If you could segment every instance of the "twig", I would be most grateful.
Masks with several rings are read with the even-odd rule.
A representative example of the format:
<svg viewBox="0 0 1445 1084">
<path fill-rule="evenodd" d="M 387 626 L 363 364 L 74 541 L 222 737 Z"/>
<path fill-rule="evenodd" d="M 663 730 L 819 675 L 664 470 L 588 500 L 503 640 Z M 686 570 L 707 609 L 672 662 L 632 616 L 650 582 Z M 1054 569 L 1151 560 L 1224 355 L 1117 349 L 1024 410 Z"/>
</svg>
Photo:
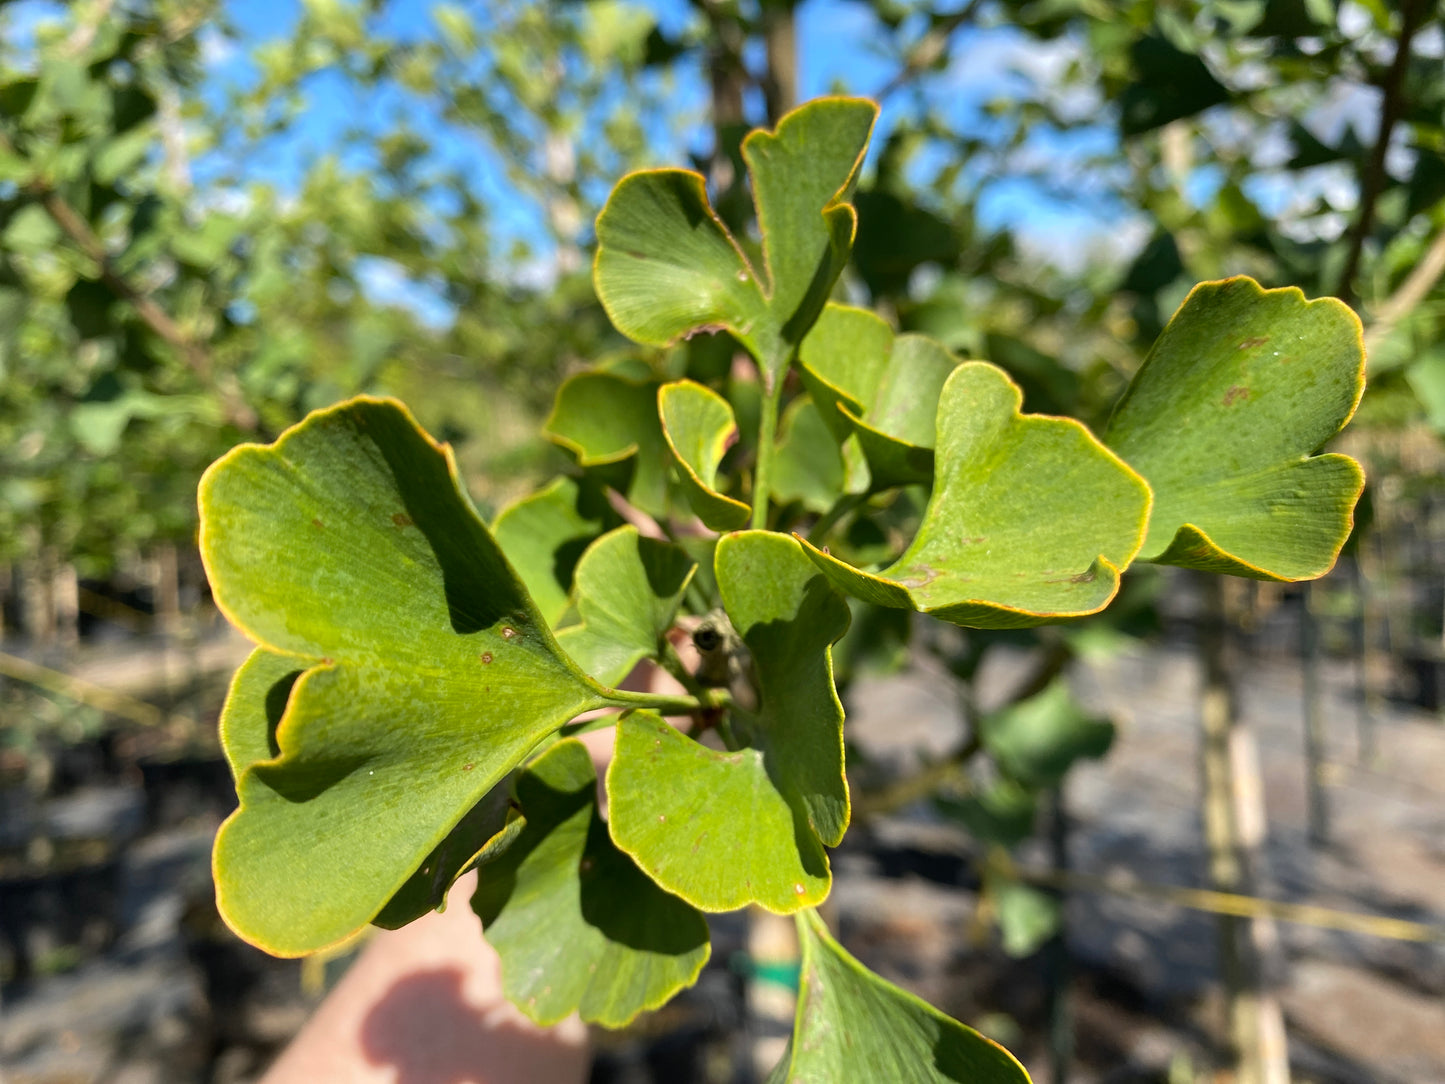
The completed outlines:
<svg viewBox="0 0 1445 1084">
<path fill-rule="evenodd" d="M 1389 335 L 1398 323 L 1411 313 L 1428 295 L 1445 272 L 1445 230 L 1441 230 L 1432 241 L 1422 258 L 1392 295 L 1379 305 L 1374 314 L 1374 318 L 1365 333 L 1365 343 L 1367 355 L 1375 350 Z"/>
<path fill-rule="evenodd" d="M 925 33 L 909 53 L 900 71 L 872 96 L 880 104 L 936 63 L 943 55 L 949 39 L 956 30 L 973 20 L 981 6 L 981 0 L 972 0 L 964 8 L 945 18 Z"/>
<path fill-rule="evenodd" d="M 1365 242 L 1371 230 L 1378 200 L 1384 188 L 1388 147 L 1395 126 L 1403 110 L 1403 86 L 1414 36 L 1421 22 L 1426 6 L 1425 0 L 1404 0 L 1402 6 L 1401 25 L 1395 53 L 1391 64 L 1380 85 L 1383 94 L 1377 138 L 1368 164 L 1361 179 L 1358 215 L 1349 237 L 1349 247 L 1336 293 L 1340 299 L 1352 304 L 1356 297 L 1354 282 L 1358 272 Z"/>
<path fill-rule="evenodd" d="M 260 420 L 254 410 L 246 403 L 234 378 L 228 374 L 219 379 L 214 376 L 210 356 L 204 347 L 193 340 L 151 296 L 136 287 L 118 271 L 102 243 L 89 224 L 57 191 L 44 181 L 33 181 L 24 188 L 25 193 L 36 200 L 61 230 L 96 266 L 99 277 L 118 297 L 127 302 L 150 329 L 179 352 L 187 365 L 203 383 L 214 388 L 219 395 L 226 420 L 243 431 L 256 431 Z M 0 132 L 0 151 L 15 152 L 11 142 Z"/>
<path fill-rule="evenodd" d="M 4 652 L 0 652 L 0 676 L 29 684 L 106 713 L 122 717 L 144 726 L 159 725 L 169 720 L 190 723 L 181 716 L 169 716 L 154 705 Z"/>
</svg>

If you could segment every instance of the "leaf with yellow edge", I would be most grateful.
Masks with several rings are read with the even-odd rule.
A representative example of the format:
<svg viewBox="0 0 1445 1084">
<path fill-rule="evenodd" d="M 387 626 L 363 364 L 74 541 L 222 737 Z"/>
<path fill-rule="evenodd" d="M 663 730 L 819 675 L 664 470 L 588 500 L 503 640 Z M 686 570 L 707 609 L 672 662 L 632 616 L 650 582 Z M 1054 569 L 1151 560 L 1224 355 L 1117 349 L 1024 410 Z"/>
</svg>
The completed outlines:
<svg viewBox="0 0 1445 1084">
<path fill-rule="evenodd" d="M 918 610 L 959 625 L 988 628 L 1024 627 L 1096 613 L 1117 593 L 1120 571 L 1132 560 L 1143 540 L 1150 498 L 1146 483 L 1075 420 L 1020 414 L 1022 394 L 1004 372 L 984 362 L 961 364 L 946 381 L 938 407 L 936 484 L 917 535 L 895 563 L 878 574 L 860 570 L 805 542 L 805 551 L 839 589 L 876 605 Z"/>
<path fill-rule="evenodd" d="M 693 509 L 706 526 L 719 532 L 741 527 L 749 517 L 749 506 L 719 492 L 717 488 L 717 469 L 737 430 L 732 408 L 725 399 L 704 386 L 687 380 L 664 384 L 658 392 L 658 408 L 666 441 L 675 458 L 681 482 Z"/>
<path fill-rule="evenodd" d="M 214 862 L 219 910 L 241 937 L 277 955 L 302 955 L 338 943 L 375 918 L 470 810 L 541 741 L 584 710 L 638 703 L 639 695 L 608 692 L 587 678 L 564 653 L 460 487 L 449 450 L 432 442 L 403 407 L 393 401 L 361 398 L 313 414 L 268 446 L 242 445 L 212 465 L 200 484 L 200 548 L 217 604 L 235 625 L 269 653 L 253 659 L 233 685 L 227 711 L 235 722 L 228 750 L 237 764 L 256 755 L 285 675 L 282 655 L 299 671 L 271 737 L 278 754 L 240 768 L 237 784 L 240 805 L 217 833 Z"/>
<path fill-rule="evenodd" d="M 784 115 L 775 132 L 754 131 L 742 143 L 762 236 L 763 266 L 754 267 L 708 203 L 703 177 L 688 171 L 668 169 L 630 173 L 617 185 L 597 221 L 598 250 L 593 270 L 597 293 L 616 328 L 638 342 L 665 346 L 700 330 L 728 329 L 752 354 L 764 370 L 766 385 L 773 388 L 822 306 L 849 257 L 857 219 L 849 201 L 877 111 L 875 103 L 853 98 L 822 98 Z"/>
<path fill-rule="evenodd" d="M 1364 351 L 1359 320 L 1347 306 L 1332 297 L 1308 301 L 1298 288 L 1265 290 L 1247 276 L 1197 285 L 1168 324 L 1118 404 L 1107 432 L 1107 443 L 1148 480 L 1156 496 L 1144 553 L 1144 560 L 1268 580 L 1296 581 L 1320 577 L 1333 565 L 1353 525 L 1353 510 L 1365 482 L 1358 462 L 1342 454 L 1313 454 L 1345 426 L 1364 392 Z"/>
</svg>

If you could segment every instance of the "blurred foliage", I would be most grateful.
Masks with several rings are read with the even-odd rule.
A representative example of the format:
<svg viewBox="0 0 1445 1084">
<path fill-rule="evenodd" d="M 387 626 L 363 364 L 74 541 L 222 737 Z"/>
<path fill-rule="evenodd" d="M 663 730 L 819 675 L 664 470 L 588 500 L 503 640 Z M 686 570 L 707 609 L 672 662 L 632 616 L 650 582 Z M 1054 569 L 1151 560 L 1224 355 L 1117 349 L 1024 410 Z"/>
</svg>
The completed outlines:
<svg viewBox="0 0 1445 1084">
<path fill-rule="evenodd" d="M 538 440 L 517 449 L 560 371 L 613 339 L 578 256 L 599 186 L 646 152 L 643 130 L 662 83 L 639 84 L 647 28 L 618 6 L 493 5 L 483 26 L 457 7 L 437 6 L 431 35 L 410 41 L 386 29 L 387 4 L 305 3 L 291 38 L 259 43 L 250 61 L 254 77 L 223 85 L 208 74 L 206 51 L 235 47 L 223 8 L 210 0 L 160 0 L 114 5 L 100 0 L 59 11 L 0 11 L 0 561 L 51 549 L 102 572 L 117 551 L 193 532 L 195 482 L 206 463 L 239 439 L 272 435 L 309 410 L 362 390 L 402 394 L 506 495 L 511 474 L 547 453 Z M 485 184 L 451 151 L 470 140 L 507 167 L 509 181 L 543 220 L 535 252 L 519 243 L 499 252 Z M 312 98 L 339 84 L 355 99 L 390 104 L 286 168 Z"/>
</svg>

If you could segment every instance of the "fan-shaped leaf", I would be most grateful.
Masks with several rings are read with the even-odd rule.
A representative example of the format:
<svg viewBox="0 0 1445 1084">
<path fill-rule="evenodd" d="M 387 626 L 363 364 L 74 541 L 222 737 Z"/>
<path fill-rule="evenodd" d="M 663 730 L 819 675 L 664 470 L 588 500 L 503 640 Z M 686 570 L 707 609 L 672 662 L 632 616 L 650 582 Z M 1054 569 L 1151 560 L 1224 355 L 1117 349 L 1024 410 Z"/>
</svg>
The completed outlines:
<svg viewBox="0 0 1445 1084">
<path fill-rule="evenodd" d="M 815 912 L 807 911 L 797 917 L 802 953 L 802 971 L 793 1036 L 781 1061 L 768 1078 L 768 1084 L 832 1081 L 887 1081 L 899 1084 L 1029 1084 L 1028 1073 L 1004 1048 L 867 970 L 834 940 Z"/>
<path fill-rule="evenodd" d="M 1020 414 L 1021 392 L 999 368 L 978 361 L 960 365 L 947 380 L 938 407 L 937 478 L 923 522 L 911 545 L 891 567 L 877 574 L 861 571 L 804 542 L 807 553 L 837 587 L 873 604 L 921 611 L 960 625 L 990 628 L 1024 627 L 1095 612 L 1107 605 L 1117 591 L 1120 570 L 1130 562 L 1142 541 L 1150 501 L 1147 485 L 1075 420 Z"/>
<path fill-rule="evenodd" d="M 708 926 L 699 911 L 663 891 L 612 843 L 597 808 L 595 775 L 587 749 L 577 740 L 563 740 L 552 747 L 521 774 L 515 789 L 526 822 L 506 852 L 484 869 L 471 903 L 501 959 L 504 994 L 533 1020 L 548 1026 L 577 1011 L 584 1020 L 621 1028 L 643 1010 L 656 1008 L 694 981 L 710 954 Z"/>
<path fill-rule="evenodd" d="M 709 205 L 702 176 L 683 170 L 656 170 L 630 174 L 617 185 L 597 222 L 598 248 L 594 271 L 597 293 L 615 326 L 636 341 L 664 346 L 699 330 L 728 329 L 755 356 L 772 387 L 818 314 L 848 257 L 857 219 L 848 201 L 877 110 L 873 103 L 857 99 L 825 97 L 785 115 L 774 132 L 755 131 L 742 142 L 762 234 L 763 266 L 756 269 Z"/>
<path fill-rule="evenodd" d="M 1116 408 L 1107 433 L 1107 443 L 1148 480 L 1156 498 L 1143 553 L 1151 561 L 1263 579 L 1294 581 L 1319 577 L 1331 568 L 1353 524 L 1353 509 L 1364 484 L 1356 461 L 1340 454 L 1310 455 L 1344 427 L 1364 390 L 1364 355 L 1359 321 L 1347 307 L 1331 297 L 1308 302 L 1297 288 L 1265 290 L 1251 279 L 1242 277 L 1196 286 L 1168 325 Z"/>
<path fill-rule="evenodd" d="M 300 671 L 273 732 L 277 755 L 242 768 L 237 783 L 240 806 L 218 833 L 215 860 L 218 906 L 229 924 L 246 939 L 278 955 L 297 955 L 335 944 L 374 918 L 464 816 L 540 741 L 585 709 L 634 702 L 636 697 L 612 698 L 567 659 L 458 484 L 449 450 L 433 444 L 399 403 L 363 398 L 313 414 L 270 446 L 242 445 L 211 466 L 200 484 L 201 550 L 217 603 L 237 626 L 273 656 L 288 656 Z M 287 675 L 279 658 L 257 656 L 232 687 L 228 750 L 236 764 L 256 756 Z"/>
<path fill-rule="evenodd" d="M 658 416 L 656 381 L 636 381 L 605 371 L 587 371 L 568 378 L 559 389 L 544 431 L 549 438 L 573 452 L 583 467 L 631 461 L 632 472 L 626 495 L 631 503 L 649 515 L 664 516 L 667 512 L 667 476 L 669 457 Z"/>
<path fill-rule="evenodd" d="M 544 617 L 553 628 L 567 610 L 576 565 L 585 548 L 602 533 L 605 515 L 601 498 L 589 503 L 575 480 L 561 476 L 538 491 L 509 505 L 493 520 L 492 533 Z"/>
<path fill-rule="evenodd" d="M 865 310 L 830 303 L 801 346 L 799 358 L 804 380 L 838 440 L 855 436 L 867 461 L 873 490 L 933 480 L 935 421 L 944 382 L 960 362 L 940 344 L 919 334 L 895 337 L 885 320 Z"/>
<path fill-rule="evenodd" d="M 557 642 L 585 672 L 604 685 L 617 685 L 643 658 L 658 658 L 664 633 L 671 627 L 679 604 L 696 567 L 679 547 L 643 536 L 631 525 L 620 527 L 596 540 L 586 551 L 576 568 L 576 605 L 582 623 L 558 631 Z"/>
<path fill-rule="evenodd" d="M 750 652 L 761 699 L 756 715 L 734 711 L 734 732 L 745 749 L 717 753 L 679 733 L 655 716 L 637 712 L 619 722 L 616 750 L 607 777 L 612 836 L 659 884 L 706 911 L 730 910 L 754 902 L 781 914 L 811 905 L 826 897 L 831 881 L 824 847 L 840 843 L 849 819 L 848 793 L 843 773 L 842 710 L 833 687 L 829 646 L 847 630 L 848 608 L 789 538 L 763 531 L 725 535 L 717 547 L 716 571 L 727 612 Z"/>
</svg>

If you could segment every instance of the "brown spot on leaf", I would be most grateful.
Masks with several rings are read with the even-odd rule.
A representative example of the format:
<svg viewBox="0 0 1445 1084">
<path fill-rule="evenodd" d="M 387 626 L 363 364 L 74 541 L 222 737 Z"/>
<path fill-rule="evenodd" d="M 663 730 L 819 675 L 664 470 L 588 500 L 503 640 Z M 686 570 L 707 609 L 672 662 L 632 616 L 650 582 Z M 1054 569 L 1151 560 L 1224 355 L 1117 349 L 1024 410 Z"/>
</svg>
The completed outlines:
<svg viewBox="0 0 1445 1084">
<path fill-rule="evenodd" d="M 595 863 L 594 859 L 590 857 L 584 857 L 579 864 L 579 873 L 586 874 L 592 870 Z"/>
<path fill-rule="evenodd" d="M 1092 567 L 1074 576 L 1070 577 L 1070 582 L 1078 584 L 1093 583 L 1096 578 L 1096 573 Z"/>
<path fill-rule="evenodd" d="M 321 664 L 327 666 L 333 665 L 333 659 L 330 657 L 322 657 L 320 661 Z"/>
<path fill-rule="evenodd" d="M 396 513 L 392 515 L 392 521 L 397 527 L 402 528 L 412 526 L 414 522 L 410 516 L 404 513 Z"/>
<path fill-rule="evenodd" d="M 1269 336 L 1255 336 L 1244 339 L 1237 345 L 1240 350 L 1249 349 L 1263 345 L 1269 341 Z"/>
<path fill-rule="evenodd" d="M 311 523 L 313 527 L 319 529 L 323 529 L 324 525 L 322 521 L 318 518 L 312 518 Z"/>
<path fill-rule="evenodd" d="M 1246 387 L 1239 385 L 1233 385 L 1227 391 L 1223 399 L 1223 403 L 1226 407 L 1231 406 L 1240 401 L 1247 401 L 1250 397 L 1250 390 Z"/>
<path fill-rule="evenodd" d="M 468 763 L 463 766 L 462 771 L 467 772 L 473 770 L 475 764 L 471 763 Z"/>
<path fill-rule="evenodd" d="M 504 639 L 510 641 L 518 635 L 517 630 L 509 626 L 504 626 L 501 630 L 501 634 Z"/>
<path fill-rule="evenodd" d="M 490 664 L 493 660 L 493 655 L 489 652 L 483 652 L 480 657 L 483 664 Z"/>
</svg>

